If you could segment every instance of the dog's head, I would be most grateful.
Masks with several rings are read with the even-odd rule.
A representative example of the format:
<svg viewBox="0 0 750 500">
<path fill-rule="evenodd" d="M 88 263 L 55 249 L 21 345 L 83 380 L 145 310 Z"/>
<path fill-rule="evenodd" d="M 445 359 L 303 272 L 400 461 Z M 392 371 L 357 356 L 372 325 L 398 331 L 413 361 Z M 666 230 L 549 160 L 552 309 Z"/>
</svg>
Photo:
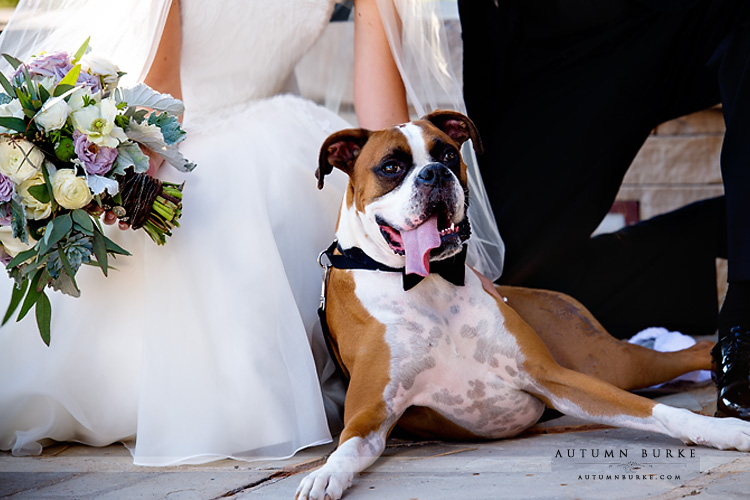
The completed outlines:
<svg viewBox="0 0 750 500">
<path fill-rule="evenodd" d="M 429 114 L 416 121 L 377 131 L 362 129 L 346 129 L 333 134 L 322 145 L 317 173 L 319 189 L 323 187 L 324 177 L 336 167 L 349 175 L 349 183 L 337 225 L 337 237 L 342 248 L 358 247 L 377 262 L 393 267 L 406 267 L 406 272 L 425 276 L 429 271 L 429 262 L 445 259 L 460 252 L 471 231 L 467 213 L 468 191 L 466 167 L 460 153 L 461 144 L 471 138 L 475 149 L 480 150 L 481 144 L 476 128 L 469 118 L 457 112 L 440 110 Z"/>
</svg>

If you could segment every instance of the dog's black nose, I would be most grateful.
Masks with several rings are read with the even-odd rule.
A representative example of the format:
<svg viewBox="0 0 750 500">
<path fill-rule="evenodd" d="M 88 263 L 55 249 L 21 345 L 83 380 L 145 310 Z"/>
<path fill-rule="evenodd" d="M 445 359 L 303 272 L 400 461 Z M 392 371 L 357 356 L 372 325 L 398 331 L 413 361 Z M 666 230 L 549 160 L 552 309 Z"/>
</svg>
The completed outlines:
<svg viewBox="0 0 750 500">
<path fill-rule="evenodd" d="M 423 186 L 430 187 L 439 186 L 451 177 L 451 172 L 445 165 L 438 163 L 431 163 L 422 168 L 417 177 L 417 183 Z"/>
</svg>

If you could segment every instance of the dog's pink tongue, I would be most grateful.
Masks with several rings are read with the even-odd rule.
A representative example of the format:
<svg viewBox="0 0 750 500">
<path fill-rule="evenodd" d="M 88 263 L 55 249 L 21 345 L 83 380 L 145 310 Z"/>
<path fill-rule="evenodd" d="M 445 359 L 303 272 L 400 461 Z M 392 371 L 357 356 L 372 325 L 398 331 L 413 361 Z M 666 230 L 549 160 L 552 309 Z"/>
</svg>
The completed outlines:
<svg viewBox="0 0 750 500">
<path fill-rule="evenodd" d="M 433 216 L 413 230 L 401 230 L 401 236 L 405 251 L 405 256 L 406 260 L 405 269 L 405 274 L 417 274 L 426 277 L 429 273 L 429 251 L 440 246 L 441 240 L 437 225 L 437 217 Z"/>
</svg>

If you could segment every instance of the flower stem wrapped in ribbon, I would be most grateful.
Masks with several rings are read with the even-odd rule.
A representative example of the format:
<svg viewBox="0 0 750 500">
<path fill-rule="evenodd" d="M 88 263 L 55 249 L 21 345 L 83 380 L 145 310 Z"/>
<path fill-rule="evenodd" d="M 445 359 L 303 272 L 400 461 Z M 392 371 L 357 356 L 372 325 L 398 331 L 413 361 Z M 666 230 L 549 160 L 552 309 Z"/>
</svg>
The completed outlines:
<svg viewBox="0 0 750 500">
<path fill-rule="evenodd" d="M 3 53 L 15 70 L 9 78 L 0 74 L 0 166 L 0 259 L 15 282 L 10 304 L 3 320 L 3 325 L 18 311 L 17 322 L 34 309 L 40 334 L 47 345 L 50 341 L 51 305 L 45 289 L 51 288 L 73 296 L 81 295 L 75 276 L 82 265 L 98 266 L 106 276 L 110 268 L 109 257 L 130 254 L 104 234 L 99 217 L 104 210 L 111 210 L 135 229 L 143 229 L 160 246 L 178 225 L 182 206 L 182 185 L 162 182 L 147 175 L 149 160 L 141 148 L 146 147 L 158 153 L 176 169 L 186 172 L 196 167 L 179 153 L 177 146 L 186 137 L 177 118 L 184 110 L 182 103 L 169 95 L 159 93 L 143 84 L 127 89 L 117 87 L 121 74 L 115 65 L 88 51 L 88 39 L 73 56 L 60 52 L 42 54 L 25 63 Z"/>
</svg>

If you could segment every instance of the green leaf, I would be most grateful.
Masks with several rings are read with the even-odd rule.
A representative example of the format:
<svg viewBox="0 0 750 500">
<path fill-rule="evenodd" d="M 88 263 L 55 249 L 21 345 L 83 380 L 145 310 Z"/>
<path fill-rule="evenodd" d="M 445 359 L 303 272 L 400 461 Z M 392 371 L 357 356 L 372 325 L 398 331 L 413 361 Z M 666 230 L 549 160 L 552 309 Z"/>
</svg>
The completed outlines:
<svg viewBox="0 0 750 500">
<path fill-rule="evenodd" d="M 58 248 L 58 255 L 62 264 L 66 274 L 70 277 L 74 286 L 76 290 L 80 292 L 80 291 L 74 278 L 75 273 L 65 252 L 63 248 Z"/>
<path fill-rule="evenodd" d="M 39 269 L 32 279 L 24 301 L 18 316 L 17 321 L 21 321 L 38 300 L 41 293 L 37 288 L 44 271 L 43 269 Z"/>
<path fill-rule="evenodd" d="M 21 66 L 22 62 L 18 59 L 8 54 L 4 53 L 2 55 L 11 66 L 12 66 L 14 70 Z"/>
<path fill-rule="evenodd" d="M 68 72 L 58 84 L 58 85 L 65 85 L 73 87 L 77 83 L 81 68 L 80 64 L 75 64 Z"/>
<path fill-rule="evenodd" d="M 92 232 L 94 229 L 94 225 L 91 216 L 85 211 L 81 209 L 76 209 L 71 212 L 71 214 L 74 222 L 79 226 L 88 232 Z"/>
<path fill-rule="evenodd" d="M 59 97 L 64 95 L 68 92 L 75 89 L 75 87 L 71 85 L 65 84 L 64 85 L 58 84 L 55 88 L 53 92 L 53 97 Z"/>
<path fill-rule="evenodd" d="M 48 223 L 42 243 L 39 248 L 39 254 L 43 254 L 47 253 L 49 249 L 67 235 L 71 231 L 73 223 L 72 218 L 69 213 L 57 217 Z"/>
<path fill-rule="evenodd" d="M 27 67 L 25 65 L 23 68 L 23 74 L 27 89 L 32 99 L 32 100 L 39 101 L 39 96 L 36 87 L 33 82 L 30 74 Z"/>
<path fill-rule="evenodd" d="M 23 280 L 20 286 L 14 286 L 12 291 L 11 300 L 7 309 L 4 317 L 2 321 L 2 325 L 6 324 L 18 307 L 22 299 L 25 294 L 29 284 L 29 280 Z"/>
<path fill-rule="evenodd" d="M 32 103 L 32 97 L 22 92 L 21 89 L 17 89 L 16 95 L 25 113 L 29 118 L 33 117 L 36 113 L 36 109 L 34 107 Z M 31 114 L 29 117 L 29 112 Z"/>
<path fill-rule="evenodd" d="M 47 167 L 46 165 L 41 168 L 41 169 L 45 183 L 50 193 L 53 193 L 53 187 L 51 181 L 49 172 Z"/>
<path fill-rule="evenodd" d="M 0 126 L 22 133 L 26 131 L 27 126 L 26 121 L 20 118 L 12 117 L 4 116 L 6 117 L 0 117 Z"/>
<path fill-rule="evenodd" d="M 78 62 L 85 53 L 88 47 L 90 40 L 90 35 L 83 43 L 75 53 L 72 61 L 74 64 Z"/>
<path fill-rule="evenodd" d="M 129 252 L 118 245 L 113 241 L 105 236 L 104 238 L 106 244 L 106 248 L 108 252 L 121 255 L 129 256 L 131 255 Z"/>
<path fill-rule="evenodd" d="M 39 84 L 39 90 L 40 100 L 44 102 L 45 101 L 47 101 L 50 97 L 49 91 L 43 86 Z"/>
<path fill-rule="evenodd" d="M 6 266 L 7 269 L 11 269 L 15 267 L 29 259 L 37 254 L 37 250 L 34 248 L 30 248 L 32 249 L 27 250 L 16 255 Z"/>
<path fill-rule="evenodd" d="M 52 198 L 46 185 L 44 184 L 38 184 L 28 188 L 28 192 L 37 200 L 42 203 L 49 203 Z"/>
<path fill-rule="evenodd" d="M 102 232 L 98 231 L 94 231 L 93 246 L 93 250 L 99 265 L 104 275 L 107 276 L 108 270 L 108 261 L 106 239 Z"/>
<path fill-rule="evenodd" d="M 37 325 L 42 339 L 48 347 L 50 343 L 51 305 L 46 293 L 42 292 L 41 293 L 36 304 L 35 310 Z"/>
<path fill-rule="evenodd" d="M 0 84 L 8 95 L 15 95 L 16 93 L 13 87 L 5 76 L 1 73 L 0 74 Z"/>
</svg>

